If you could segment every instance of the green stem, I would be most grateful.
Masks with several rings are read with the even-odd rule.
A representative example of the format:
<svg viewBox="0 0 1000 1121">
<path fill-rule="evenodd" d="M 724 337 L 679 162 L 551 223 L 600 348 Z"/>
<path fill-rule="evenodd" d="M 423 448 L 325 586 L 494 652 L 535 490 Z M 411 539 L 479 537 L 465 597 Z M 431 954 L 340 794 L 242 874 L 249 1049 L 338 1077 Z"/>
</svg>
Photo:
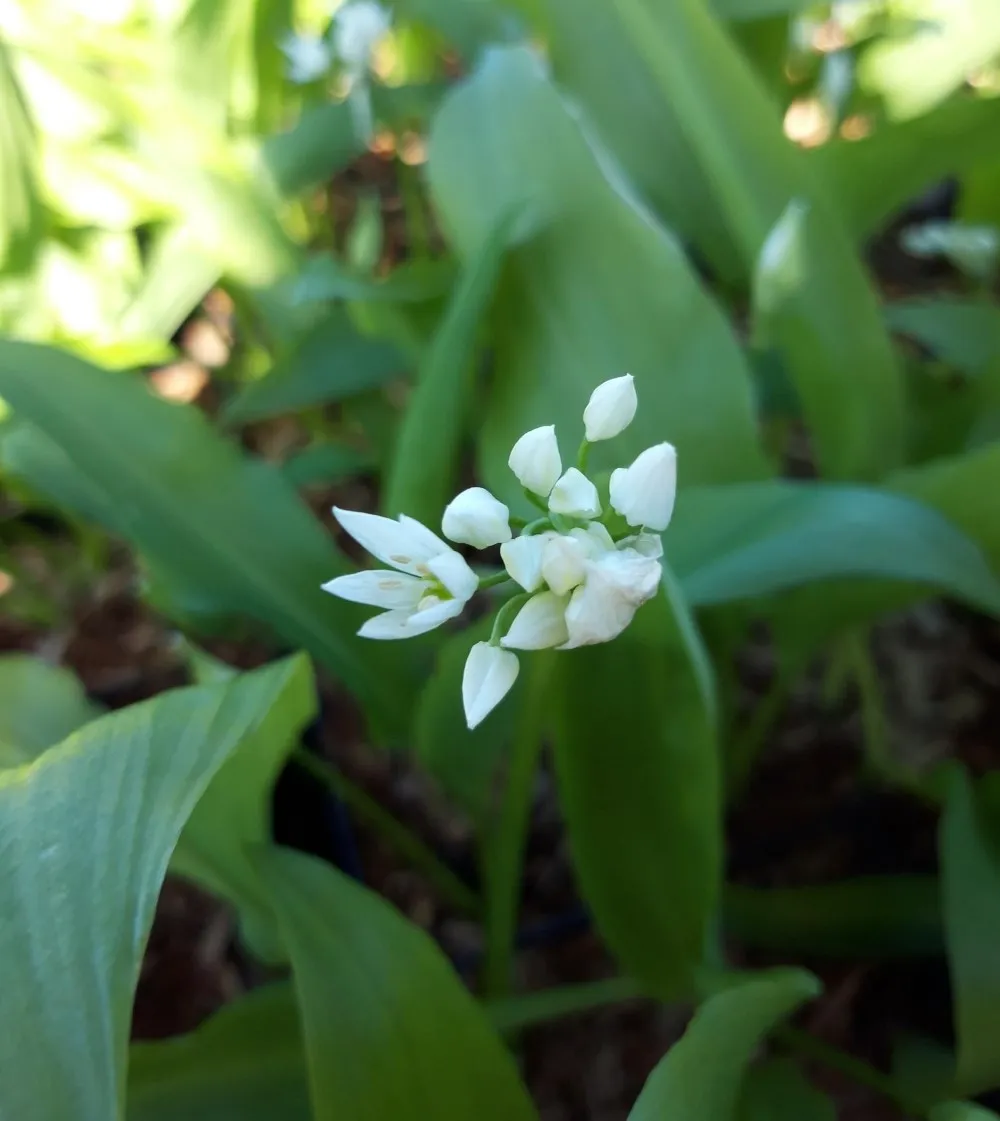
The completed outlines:
<svg viewBox="0 0 1000 1121">
<path fill-rule="evenodd" d="M 783 1024 L 773 1031 L 773 1038 L 787 1048 L 806 1058 L 812 1059 L 832 1069 L 839 1071 L 858 1084 L 866 1086 L 892 1101 L 906 1114 L 917 1117 L 923 1116 L 925 1112 L 923 1107 L 909 1098 L 897 1085 L 892 1078 L 860 1059 L 826 1043 L 805 1031 Z"/>
<path fill-rule="evenodd" d="M 547 515 L 544 517 L 536 519 L 526 524 L 521 535 L 529 536 L 542 531 L 551 527 L 551 517 Z"/>
<path fill-rule="evenodd" d="M 503 584 L 511 579 L 506 571 L 502 571 L 480 578 L 479 585 L 479 590 L 498 586 Z"/>
<path fill-rule="evenodd" d="M 577 467 L 580 472 L 585 473 L 591 444 L 584 438 L 579 448 L 577 459 Z"/>
<path fill-rule="evenodd" d="M 527 488 L 523 487 L 522 489 L 525 496 L 530 503 L 540 510 L 548 514 L 548 508 L 547 501 Z"/>
<path fill-rule="evenodd" d="M 343 776 L 336 768 L 302 748 L 296 748 L 291 757 L 316 779 L 325 785 L 346 803 L 360 819 L 373 828 L 394 849 L 424 875 L 450 905 L 463 912 L 475 915 L 481 911 L 481 902 L 476 893 L 442 862 L 430 848 L 362 789 Z"/>
<path fill-rule="evenodd" d="M 537 654 L 534 661 L 510 753 L 504 789 L 496 820 L 484 843 L 484 857 L 486 892 L 485 955 L 482 990 L 487 998 L 501 998 L 509 991 L 521 884 L 523 856 L 530 817 L 532 794 L 542 743 L 542 721 L 547 699 L 550 658 L 544 654 Z"/>
</svg>

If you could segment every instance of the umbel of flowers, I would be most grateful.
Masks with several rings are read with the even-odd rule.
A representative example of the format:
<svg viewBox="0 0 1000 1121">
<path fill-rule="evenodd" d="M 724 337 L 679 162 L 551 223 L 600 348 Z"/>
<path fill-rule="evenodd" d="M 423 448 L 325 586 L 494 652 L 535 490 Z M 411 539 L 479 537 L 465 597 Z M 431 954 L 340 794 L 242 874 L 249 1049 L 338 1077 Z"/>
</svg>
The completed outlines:
<svg viewBox="0 0 1000 1121">
<path fill-rule="evenodd" d="M 478 588 L 511 582 L 521 589 L 498 610 L 490 640 L 473 645 L 465 667 L 461 692 L 468 726 L 475 728 L 510 690 L 520 670 L 516 652 L 553 648 L 561 650 L 610 641 L 626 630 L 639 607 L 656 594 L 661 577 L 662 544 L 659 536 L 671 520 L 676 488 L 676 451 L 666 441 L 645 450 L 629 465 L 610 474 L 609 510 L 603 510 L 596 485 L 585 473 L 589 445 L 618 436 L 632 421 L 638 404 L 633 378 L 627 374 L 597 386 L 583 414 L 585 433 L 575 466 L 564 469 L 553 425 L 533 429 L 519 438 L 509 455 L 509 466 L 540 515 L 526 524 L 510 516 L 508 507 L 480 486 L 464 490 L 449 503 L 443 514 L 442 533 L 449 541 L 482 550 L 499 545 L 505 571 L 481 581 L 462 555 L 420 522 L 403 515 L 396 519 L 333 508 L 334 515 L 345 531 L 388 568 L 343 575 L 323 585 L 324 590 L 347 600 L 384 609 L 364 623 L 357 634 L 373 639 L 398 639 L 420 635 L 459 615 Z"/>
</svg>

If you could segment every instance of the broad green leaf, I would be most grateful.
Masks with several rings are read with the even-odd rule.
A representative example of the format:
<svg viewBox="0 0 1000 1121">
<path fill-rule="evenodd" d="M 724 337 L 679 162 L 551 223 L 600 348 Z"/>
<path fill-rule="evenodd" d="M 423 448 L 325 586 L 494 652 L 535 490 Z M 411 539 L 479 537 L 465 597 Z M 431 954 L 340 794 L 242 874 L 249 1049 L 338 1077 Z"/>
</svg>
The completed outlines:
<svg viewBox="0 0 1000 1121">
<path fill-rule="evenodd" d="M 712 8 L 719 17 L 736 22 L 753 21 L 779 15 L 793 14 L 812 6 L 812 0 L 712 0 Z"/>
<path fill-rule="evenodd" d="M 187 818 L 220 765 L 266 715 L 260 704 L 271 670 L 264 669 L 226 685 L 177 690 L 93 721 L 32 763 L 0 772 L 0 938 L 4 1001 L 18 1028 L 0 1037 L 0 1069 L 3 1073 L 2 1116 L 20 1121 L 48 1121 L 60 1117 L 102 1121 L 122 1115 L 127 1045 L 134 990 L 153 913 L 170 854 Z"/>
<path fill-rule="evenodd" d="M 161 1041 L 134 1043 L 129 1050 L 126 1121 L 312 1121 L 298 1013 L 289 985 L 275 984 L 250 992 L 222 1009 L 193 1032 Z"/>
<path fill-rule="evenodd" d="M 723 919 L 726 932 L 751 946 L 789 954 L 815 954 L 845 958 L 924 957 L 940 954 L 942 946 L 938 884 L 934 878 L 914 876 L 875 876 L 832 884 L 792 888 L 755 889 L 731 884 L 725 890 Z"/>
<path fill-rule="evenodd" d="M 308 108 L 291 129 L 268 138 L 262 143 L 261 156 L 262 162 L 277 189 L 286 197 L 298 194 L 317 184 L 324 182 L 363 152 L 363 143 L 356 137 L 350 105 L 344 102 Z"/>
<path fill-rule="evenodd" d="M 375 466 L 374 456 L 347 445 L 331 441 L 321 441 L 310 445 L 286 461 L 281 468 L 286 478 L 297 487 L 305 487 L 313 485 L 329 485 L 351 476 L 371 472 Z M 0 455 L 2 455 L 2 443 L 0 443 Z"/>
<path fill-rule="evenodd" d="M 461 449 L 473 394 L 477 343 L 482 322 L 494 295 L 502 262 L 511 234 L 513 216 L 507 215 L 487 237 L 461 275 L 434 338 L 421 363 L 416 384 L 401 425 L 382 501 L 385 513 L 394 516 L 404 512 L 426 523 L 436 523 L 455 490 Z"/>
<path fill-rule="evenodd" d="M 0 39 L 0 105 L 4 106 L 0 118 L 0 269 L 9 274 L 26 272 L 31 265 L 44 232 L 45 217 L 38 193 L 37 172 L 37 142 L 34 125 L 14 69 L 8 47 Z"/>
<path fill-rule="evenodd" d="M 881 98 L 890 117 L 897 120 L 912 118 L 928 112 L 950 94 L 964 85 L 971 73 L 993 61 L 1000 52 L 1000 10 L 992 0 L 951 0 L 946 5 L 934 0 L 907 0 L 903 10 L 910 22 L 910 34 L 898 33 L 877 38 L 865 51 L 858 66 L 858 81 L 867 92 Z"/>
<path fill-rule="evenodd" d="M 344 265 L 330 255 L 313 257 L 292 281 L 288 282 L 290 299 L 295 305 L 335 300 L 382 301 L 397 303 L 419 303 L 433 300 L 446 294 L 455 276 L 454 267 L 448 259 L 403 262 L 383 278 L 373 278 Z"/>
<path fill-rule="evenodd" d="M 486 486 L 522 509 L 525 502 L 506 464 L 512 443 L 530 427 L 557 422 L 568 456 L 582 434 L 581 413 L 595 385 L 626 369 L 635 375 L 642 405 L 634 423 L 612 448 L 594 447 L 594 466 L 608 467 L 667 437 L 678 446 L 688 483 L 763 476 L 767 471 L 758 443 L 747 368 L 726 322 L 696 281 L 675 241 L 635 199 L 608 155 L 590 144 L 578 120 L 547 79 L 536 57 L 523 48 L 490 51 L 476 73 L 447 97 L 431 131 L 429 177 L 440 214 L 463 259 L 472 258 L 505 215 L 520 209 L 493 311 L 494 374 L 479 445 L 480 474 Z"/>
<path fill-rule="evenodd" d="M 636 56 L 648 69 L 677 114 L 739 247 L 745 271 L 770 271 L 773 256 L 781 260 L 780 286 L 774 286 L 757 324 L 782 351 L 814 437 L 816 454 L 823 475 L 839 478 L 877 478 L 901 461 L 903 450 L 903 385 L 889 338 L 880 319 L 878 303 L 838 212 L 809 174 L 803 155 L 783 135 L 779 114 L 746 61 L 701 0 L 614 0 L 614 7 L 630 37 Z M 801 218 L 792 237 L 787 230 L 768 238 L 793 199 L 801 202 Z"/>
<path fill-rule="evenodd" d="M 746 1074 L 736 1115 L 738 1121 L 837 1121 L 837 1112 L 829 1098 L 811 1084 L 796 1064 L 790 1059 L 770 1059 L 750 1069 Z"/>
<path fill-rule="evenodd" d="M 697 1011 L 680 1041 L 672 1047 L 653 1071 L 629 1116 L 629 1121 L 736 1121 L 745 1071 L 767 1033 L 805 1001 L 819 994 L 820 986 L 814 977 L 805 971 L 788 969 L 761 974 L 710 997 Z"/>
<path fill-rule="evenodd" d="M 259 852 L 259 868 L 289 948 L 302 1019 L 314 1121 L 424 1121 L 431 1116 L 437 1121 L 515 1121 L 537 1117 L 510 1058 L 480 1010 L 429 937 L 398 914 L 388 903 L 327 865 L 288 850 L 273 849 Z"/>
<path fill-rule="evenodd" d="M 494 783 L 501 760 L 513 736 L 523 682 L 516 683 L 510 699 L 474 730 L 467 729 L 461 698 L 461 684 L 466 658 L 474 642 L 489 640 L 493 622 L 493 615 L 450 638 L 440 647 L 434 669 L 426 681 L 417 707 L 413 732 L 416 758 L 441 785 L 445 792 L 478 822 L 484 821 L 493 801 Z"/>
<path fill-rule="evenodd" d="M 1000 935 L 1000 830 L 984 811 L 965 772 L 957 770 L 952 778 L 939 838 L 942 888 L 942 904 L 948 961 L 951 975 L 957 1042 L 956 1086 L 960 1092 L 974 1094 L 1000 1084 L 1000 1043 L 994 1030 L 1000 1005 L 1000 955 L 996 954 Z"/>
<path fill-rule="evenodd" d="M 875 233 L 891 213 L 943 178 L 988 161 L 994 153 L 993 139 L 1000 125 L 1000 98 L 957 96 L 926 114 L 907 121 L 879 125 L 868 137 L 855 141 L 835 139 L 806 153 L 815 177 L 827 183 L 855 238 L 859 241 Z"/>
<path fill-rule="evenodd" d="M 263 844 L 270 839 L 271 799 L 275 782 L 304 725 L 315 715 L 316 701 L 311 666 L 303 654 L 274 665 L 268 679 L 261 683 L 259 702 L 267 715 L 218 771 L 189 818 L 172 859 L 172 869 L 237 906 L 247 939 L 259 957 L 278 961 L 285 955 L 254 866 L 247 854 L 250 847 Z"/>
<path fill-rule="evenodd" d="M 942 1103 L 933 1107 L 928 1113 L 928 1121 L 997 1121 L 998 1115 L 992 1111 L 971 1102 L 957 1101 Z"/>
<path fill-rule="evenodd" d="M 280 474 L 259 461 L 249 460 L 215 433 L 197 409 L 167 403 L 152 396 L 139 381 L 108 373 L 56 350 L 5 341 L 0 344 L 0 393 L 17 413 L 65 451 L 75 469 L 99 490 L 115 516 L 110 528 L 131 540 L 156 568 L 199 595 L 212 598 L 219 610 L 248 615 L 278 631 L 290 644 L 304 647 L 325 663 L 366 702 L 375 702 L 384 717 L 405 721 L 405 705 L 393 652 L 369 649 L 352 638 L 352 622 L 362 615 L 319 590 L 322 582 L 347 569 L 344 560 Z"/>
<path fill-rule="evenodd" d="M 913 298 L 889 303 L 885 309 L 886 321 L 893 330 L 914 340 L 943 362 L 969 375 L 979 374 L 1000 360 L 1000 307 L 990 302 L 946 296 L 931 298 Z"/>
<path fill-rule="evenodd" d="M 676 999 L 690 985 L 693 970 L 699 965 L 720 888 L 722 850 L 720 790 L 712 698 L 707 695 L 702 666 L 704 656 L 680 598 L 661 596 L 642 609 L 629 630 L 612 645 L 585 647 L 559 657 L 553 694 L 557 709 L 554 739 L 556 774 L 575 870 L 585 899 L 605 940 L 628 974 L 661 999 Z"/>
<path fill-rule="evenodd" d="M 805 583 L 851 576 L 873 576 L 928 585 L 991 611 L 1000 612 L 1000 584 L 977 545 L 931 506 L 887 491 L 829 484 L 773 481 L 712 488 L 696 488 L 682 495 L 665 542 L 687 599 L 698 607 L 767 595 Z"/>
<path fill-rule="evenodd" d="M 337 402 L 354 395 L 382 386 L 405 371 L 405 360 L 395 347 L 381 340 L 369 338 L 358 333 L 342 309 L 332 309 L 300 337 L 289 353 L 279 357 L 272 369 L 261 379 L 247 383 L 226 405 L 221 418 L 229 425 L 244 424 L 318 405 Z"/>
<path fill-rule="evenodd" d="M 951 1047 L 938 1040 L 909 1032 L 897 1034 L 893 1042 L 890 1074 L 895 1084 L 907 1100 L 923 1105 L 922 1113 L 935 1104 L 946 1102 L 955 1094 L 955 1057 Z"/>
<path fill-rule="evenodd" d="M 49 664 L 30 655 L 10 654 L 0 657 L 0 766 L 8 766 L 30 761 L 100 714 L 101 708 L 88 699 L 78 679 L 70 670 Z"/>
</svg>

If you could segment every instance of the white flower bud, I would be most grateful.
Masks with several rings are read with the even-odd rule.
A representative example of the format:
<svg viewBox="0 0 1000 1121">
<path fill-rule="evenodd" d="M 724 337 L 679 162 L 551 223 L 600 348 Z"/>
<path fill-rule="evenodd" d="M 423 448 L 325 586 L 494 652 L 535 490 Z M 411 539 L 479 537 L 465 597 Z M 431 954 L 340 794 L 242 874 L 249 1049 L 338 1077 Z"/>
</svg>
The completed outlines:
<svg viewBox="0 0 1000 1121">
<path fill-rule="evenodd" d="M 562 473 L 562 464 L 554 427 L 550 425 L 534 429 L 521 436 L 512 449 L 508 462 L 510 468 L 525 489 L 546 498 Z"/>
<path fill-rule="evenodd" d="M 442 520 L 442 531 L 451 541 L 470 545 L 478 549 L 484 549 L 510 540 L 512 535 L 509 523 L 509 509 L 485 489 L 480 487 L 474 487 L 465 490 L 455 497 L 445 509 Z"/>
<path fill-rule="evenodd" d="M 468 727 L 472 729 L 479 725 L 509 691 L 515 682 L 519 671 L 519 663 L 515 654 L 485 642 L 478 642 L 471 648 L 464 669 L 462 685 L 463 704 Z"/>
<path fill-rule="evenodd" d="M 592 518 L 600 516 L 601 508 L 598 494 L 595 484 L 580 471 L 574 467 L 567 470 L 555 484 L 549 497 L 549 508 L 552 513 L 584 518 Z"/>
<path fill-rule="evenodd" d="M 518 537 L 501 545 L 501 557 L 509 576 L 527 592 L 534 592 L 543 584 L 541 569 L 544 546 L 549 534 L 537 534 Z"/>
<path fill-rule="evenodd" d="M 552 591 L 558 595 L 565 595 L 584 580 L 587 553 L 582 542 L 568 535 L 552 534 L 546 542 L 543 549 L 541 571 L 544 581 Z"/>
<path fill-rule="evenodd" d="M 629 467 L 616 469 L 610 477 L 610 499 L 612 507 L 632 526 L 643 526 L 658 533 L 665 530 L 671 518 L 676 494 L 676 450 L 671 444 L 664 442 L 643 451 Z"/>
<path fill-rule="evenodd" d="M 506 636 L 501 639 L 503 647 L 526 650 L 538 650 L 559 646 L 569 640 L 569 634 L 565 620 L 565 612 L 568 599 L 547 591 L 534 596 L 518 612 Z"/>
<path fill-rule="evenodd" d="M 605 381 L 594 390 L 583 414 L 586 440 L 591 443 L 613 438 L 622 432 L 633 420 L 637 407 L 637 396 L 632 375 L 626 374 L 620 377 Z"/>
</svg>

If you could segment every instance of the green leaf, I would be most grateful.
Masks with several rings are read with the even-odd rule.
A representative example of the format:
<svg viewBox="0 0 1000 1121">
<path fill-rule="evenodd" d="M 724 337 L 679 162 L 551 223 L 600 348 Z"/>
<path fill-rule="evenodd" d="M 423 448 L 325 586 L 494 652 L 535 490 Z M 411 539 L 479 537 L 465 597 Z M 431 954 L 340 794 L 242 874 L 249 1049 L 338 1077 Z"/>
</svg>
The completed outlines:
<svg viewBox="0 0 1000 1121">
<path fill-rule="evenodd" d="M 951 1048 L 938 1040 L 905 1031 L 897 1035 L 893 1042 L 891 1066 L 891 1078 L 905 1100 L 924 1105 L 923 1112 L 936 1103 L 945 1102 L 954 1095 L 955 1069 L 955 1057 Z"/>
<path fill-rule="evenodd" d="M 128 538 L 172 581 L 214 600 L 219 610 L 248 615 L 273 628 L 294 646 L 303 646 L 337 673 L 348 687 L 392 720 L 406 720 L 405 690 L 391 652 L 364 646 L 350 636 L 359 613 L 320 591 L 320 583 L 347 569 L 342 557 L 281 475 L 261 462 L 250 460 L 212 431 L 202 414 L 192 407 L 172 405 L 152 396 L 138 380 L 110 374 L 59 351 L 20 343 L 0 342 L 0 396 L 69 456 L 74 469 L 100 490 L 115 518 L 110 528 Z"/>
<path fill-rule="evenodd" d="M 823 475 L 839 478 L 878 478 L 903 459 L 904 389 L 889 337 L 881 321 L 877 300 L 837 211 L 808 174 L 803 155 L 783 135 L 780 117 L 746 60 L 700 0 L 615 0 L 614 7 L 630 36 L 635 53 L 655 78 L 665 102 L 672 103 L 741 251 L 746 275 L 754 268 L 772 271 L 771 258 L 781 259 L 781 288 L 761 310 L 756 327 L 781 349 L 803 405 Z M 769 237 L 793 200 L 800 200 L 800 217 L 792 230 L 780 230 Z"/>
<path fill-rule="evenodd" d="M 740 1121 L 837 1121 L 837 1112 L 832 1102 L 820 1091 L 813 1087 L 796 1064 L 789 1059 L 770 1059 L 752 1068 L 746 1073 L 736 1117 Z"/>
<path fill-rule="evenodd" d="M 188 820 L 172 859 L 172 869 L 233 903 L 239 910 L 246 937 L 258 957 L 280 961 L 285 955 L 274 926 L 268 898 L 262 891 L 256 869 L 247 854 L 250 847 L 270 840 L 271 798 L 275 782 L 302 728 L 316 715 L 316 700 L 311 666 L 303 654 L 274 665 L 267 681 L 262 683 L 259 702 L 268 715 L 231 756 L 214 777 Z"/>
<path fill-rule="evenodd" d="M 675 241 L 636 200 L 607 154 L 593 147 L 531 53 L 521 48 L 490 51 L 473 77 L 448 95 L 431 132 L 429 177 L 439 211 L 463 258 L 471 260 L 503 217 L 522 206 L 491 317 L 495 367 L 478 448 L 483 484 L 521 510 L 525 502 L 506 464 L 510 448 L 524 430 L 556 421 L 568 452 L 582 434 L 581 413 L 595 385 L 626 369 L 634 373 L 642 406 L 632 426 L 606 450 L 603 444 L 592 449 L 595 468 L 612 466 L 667 437 L 680 448 L 686 482 L 724 481 L 766 474 L 751 403 L 749 373 L 727 323 L 697 283 Z"/>
<path fill-rule="evenodd" d="M 513 736 L 521 683 L 516 683 L 509 703 L 503 705 L 473 731 L 467 729 L 461 697 L 461 683 L 466 659 L 473 643 L 488 640 L 494 623 L 491 615 L 447 640 L 439 649 L 435 666 L 422 690 L 416 713 L 414 728 L 415 754 L 420 763 L 441 785 L 446 793 L 479 823 L 485 820 L 492 803 L 497 770 Z"/>
<path fill-rule="evenodd" d="M 909 0 L 904 10 L 910 21 L 910 35 L 898 33 L 879 37 L 862 54 L 857 73 L 859 83 L 869 94 L 882 98 L 888 117 L 898 120 L 915 117 L 928 112 L 947 96 L 964 85 L 972 72 L 991 63 L 1000 52 L 1000 11 L 992 0 L 965 0 L 960 4 L 942 6 L 934 0 Z"/>
<path fill-rule="evenodd" d="M 661 999 L 678 999 L 701 961 L 709 926 L 719 896 L 722 854 L 719 777 L 711 696 L 707 695 L 702 666 L 705 656 L 681 602 L 661 596 L 642 609 L 630 629 L 612 645 L 582 648 L 559 658 L 554 695 L 558 704 L 554 742 L 557 779 L 574 864 L 584 897 L 605 940 L 628 974 Z"/>
<path fill-rule="evenodd" d="M 76 676 L 70 671 L 27 655 L 11 654 L 0 657 L 0 767 L 28 762 L 100 714 L 101 708 L 89 700 Z"/>
<path fill-rule="evenodd" d="M 0 120 L 0 268 L 6 274 L 17 274 L 29 271 L 44 232 L 45 214 L 39 198 L 37 179 L 37 145 L 34 124 L 17 78 L 8 46 L 0 39 L 0 102 L 4 107 Z"/>
<path fill-rule="evenodd" d="M 282 465 L 282 472 L 294 486 L 328 485 L 352 476 L 371 472 L 376 464 L 374 457 L 350 446 L 332 441 L 318 441 L 293 456 Z M 0 455 L 2 455 L 2 443 L 0 443 Z"/>
<path fill-rule="evenodd" d="M 957 1101 L 942 1103 L 933 1107 L 929 1112 L 928 1117 L 929 1121 L 997 1121 L 998 1115 L 992 1111 L 971 1102 Z"/>
<path fill-rule="evenodd" d="M 869 136 L 853 142 L 836 138 L 806 153 L 815 178 L 826 183 L 847 219 L 853 236 L 859 241 L 875 233 L 894 211 L 947 176 L 955 175 L 989 160 L 995 151 L 993 140 L 1000 125 L 1000 98 L 957 96 L 926 114 L 907 121 L 879 125 Z"/>
<path fill-rule="evenodd" d="M 446 294 L 456 274 L 451 261 L 446 259 L 404 262 L 383 278 L 374 278 L 344 265 L 331 256 L 324 255 L 312 258 L 288 285 L 290 299 L 295 305 L 336 300 L 371 301 L 398 303 L 421 303 L 434 300 Z"/>
<path fill-rule="evenodd" d="M 939 836 L 943 910 L 947 953 L 952 982 L 957 1044 L 957 1089 L 964 1093 L 977 1093 L 1000 1084 L 1000 1043 L 994 1030 L 1000 1008 L 1000 959 L 996 951 L 1000 933 L 1000 830 L 984 811 L 965 772 L 956 769 L 951 784 Z"/>
<path fill-rule="evenodd" d="M 537 1117 L 512 1061 L 473 1000 L 429 937 L 404 919 L 388 903 L 325 864 L 288 850 L 272 849 L 259 853 L 259 867 L 289 947 L 301 1014 L 315 1121 L 410 1121 L 470 1121 L 515 1121 Z"/>
<path fill-rule="evenodd" d="M 776 481 L 711 488 L 699 488 L 683 494 L 665 542 L 687 598 L 698 607 L 767 595 L 802 584 L 848 576 L 873 576 L 928 585 L 990 611 L 1000 612 L 1000 584 L 974 542 L 928 505 L 887 491 L 827 484 Z"/>
<path fill-rule="evenodd" d="M 420 366 L 417 382 L 402 422 L 382 504 L 386 513 L 393 516 L 404 512 L 424 522 L 436 523 L 456 487 L 462 438 L 467 423 L 473 388 L 474 363 L 480 326 L 494 294 L 504 253 L 509 243 L 513 221 L 508 214 L 487 237 L 463 271 L 440 324 Z"/>
<path fill-rule="evenodd" d="M 289 985 L 275 984 L 251 992 L 226 1006 L 190 1034 L 159 1041 L 132 1044 L 129 1053 L 126 1121 L 312 1121 L 298 1013 Z"/>
<path fill-rule="evenodd" d="M 327 180 L 350 163 L 364 151 L 364 143 L 356 136 L 351 107 L 345 102 L 331 103 L 306 109 L 291 129 L 266 139 L 261 146 L 261 161 L 277 190 L 286 197 L 297 195 Z"/>
<path fill-rule="evenodd" d="M 224 408 L 221 419 L 228 425 L 244 424 L 318 405 L 338 402 L 348 397 L 383 386 L 405 370 L 405 361 L 397 349 L 384 341 L 366 337 L 357 332 L 342 309 L 333 309 L 301 336 L 289 353 L 278 359 L 267 375 L 243 386 Z"/>
<path fill-rule="evenodd" d="M 16 1016 L 17 1031 L 3 1033 L 0 1043 L 4 1114 L 22 1121 L 51 1121 L 52 1117 L 107 1119 L 121 1116 L 127 1045 L 134 990 L 150 924 L 168 860 L 185 821 L 220 765 L 266 715 L 260 704 L 271 670 L 264 669 L 226 685 L 178 690 L 91 722 L 33 763 L 0 772 L 0 909 L 0 958 L 6 969 L 2 984 L 5 1006 Z"/>
<path fill-rule="evenodd" d="M 970 375 L 980 374 L 1000 359 L 1000 308 L 990 302 L 951 296 L 941 296 L 932 298 L 913 298 L 889 303 L 884 310 L 886 321 L 893 330 L 914 340 L 944 363 Z"/>
<path fill-rule="evenodd" d="M 814 977 L 805 971 L 787 969 L 761 974 L 711 997 L 699 1008 L 680 1041 L 663 1057 L 650 1076 L 629 1117 L 631 1121 L 735 1121 L 745 1071 L 766 1034 L 805 1000 L 817 995 L 821 987 Z"/>
</svg>

